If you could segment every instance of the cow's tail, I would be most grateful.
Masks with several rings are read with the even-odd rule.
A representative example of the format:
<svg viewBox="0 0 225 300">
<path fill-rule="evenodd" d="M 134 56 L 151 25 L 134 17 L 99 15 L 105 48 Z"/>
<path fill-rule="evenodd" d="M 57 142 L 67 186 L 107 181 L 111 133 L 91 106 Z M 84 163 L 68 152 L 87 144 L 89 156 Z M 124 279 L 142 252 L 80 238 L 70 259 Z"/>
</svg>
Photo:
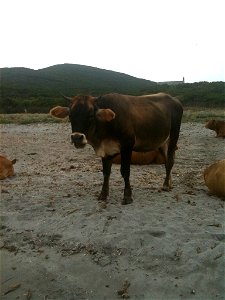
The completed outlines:
<svg viewBox="0 0 225 300">
<path fill-rule="evenodd" d="M 181 122 L 183 114 L 183 108 L 181 104 L 179 102 L 175 110 L 174 110 L 172 114 L 171 123 L 170 138 L 168 148 L 168 152 L 172 152 L 174 153 L 176 149 L 179 136 L 180 132 Z"/>
<path fill-rule="evenodd" d="M 164 184 L 164 189 L 169 189 L 171 186 L 171 178 L 170 174 L 174 163 L 175 153 L 176 148 L 177 150 L 177 144 L 180 132 L 181 122 L 183 113 L 183 109 L 181 105 L 181 104 L 178 103 L 176 110 L 173 111 L 173 114 L 171 120 L 171 124 L 170 137 L 167 152 L 167 156 L 165 165 L 166 169 L 166 176 Z"/>
</svg>

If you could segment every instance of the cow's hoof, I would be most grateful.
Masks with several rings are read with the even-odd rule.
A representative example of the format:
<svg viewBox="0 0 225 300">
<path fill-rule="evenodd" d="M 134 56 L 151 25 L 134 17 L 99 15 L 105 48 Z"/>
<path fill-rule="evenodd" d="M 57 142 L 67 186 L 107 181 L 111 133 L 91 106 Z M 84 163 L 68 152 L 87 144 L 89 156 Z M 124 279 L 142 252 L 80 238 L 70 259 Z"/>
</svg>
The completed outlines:
<svg viewBox="0 0 225 300">
<path fill-rule="evenodd" d="M 130 197 L 124 197 L 121 203 L 123 205 L 131 204 L 133 201 L 134 200 Z"/>
<path fill-rule="evenodd" d="M 99 202 L 99 207 L 102 209 L 106 209 L 107 207 L 107 202 L 106 201 L 103 201 Z"/>
<path fill-rule="evenodd" d="M 106 202 L 107 200 L 108 195 L 104 193 L 101 193 L 98 198 L 98 201 L 103 202 L 101 201 Z"/>
<path fill-rule="evenodd" d="M 169 192 L 171 189 L 169 186 L 164 185 L 162 188 L 163 191 L 165 191 Z"/>
</svg>

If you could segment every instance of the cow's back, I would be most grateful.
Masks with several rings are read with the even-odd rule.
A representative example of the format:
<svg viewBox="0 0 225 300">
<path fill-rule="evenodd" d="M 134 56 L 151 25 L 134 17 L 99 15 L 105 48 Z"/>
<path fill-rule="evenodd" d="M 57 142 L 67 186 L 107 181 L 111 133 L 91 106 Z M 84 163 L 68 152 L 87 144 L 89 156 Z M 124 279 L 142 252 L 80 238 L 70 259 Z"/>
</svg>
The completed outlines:
<svg viewBox="0 0 225 300">
<path fill-rule="evenodd" d="M 206 168 L 204 172 L 204 177 L 205 183 L 208 188 L 210 192 L 218 196 L 225 196 L 225 159 L 217 162 Z"/>
<path fill-rule="evenodd" d="M 135 142 L 134 151 L 147 151 L 156 149 L 167 141 L 168 141 L 171 131 L 171 126 L 177 127 L 179 130 L 183 111 L 181 103 L 175 98 L 163 93 L 149 95 L 135 96 L 116 94 L 110 94 L 102 96 L 98 102 L 99 108 L 111 108 L 115 113 L 116 117 L 110 126 L 110 130 L 115 133 L 115 136 L 123 138 L 123 136 L 134 138 Z"/>
</svg>

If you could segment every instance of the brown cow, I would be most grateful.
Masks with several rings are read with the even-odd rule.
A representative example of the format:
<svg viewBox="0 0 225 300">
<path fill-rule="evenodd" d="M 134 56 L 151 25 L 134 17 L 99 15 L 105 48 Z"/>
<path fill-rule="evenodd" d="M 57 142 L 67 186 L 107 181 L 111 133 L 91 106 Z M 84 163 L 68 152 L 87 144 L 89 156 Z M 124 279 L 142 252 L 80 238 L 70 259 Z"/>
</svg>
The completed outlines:
<svg viewBox="0 0 225 300">
<path fill-rule="evenodd" d="M 216 132 L 216 137 L 225 137 L 225 121 L 217 120 L 210 120 L 206 123 L 205 128 L 212 130 Z"/>
<path fill-rule="evenodd" d="M 145 152 L 158 149 L 167 157 L 165 165 L 166 167 L 166 175 L 163 186 L 165 190 L 170 190 L 170 175 L 174 162 L 174 155 L 179 135 L 183 109 L 179 100 L 163 93 L 159 93 L 153 95 L 135 96 L 116 94 L 109 94 L 99 97 L 86 96 L 64 97 L 71 102 L 68 107 L 56 107 L 51 110 L 50 114 L 56 117 L 63 118 L 68 115 L 71 123 L 72 131 L 71 140 L 76 148 L 82 148 L 88 143 L 93 147 L 97 155 L 102 157 L 103 171 L 104 180 L 101 193 L 99 197 L 100 200 L 106 201 L 109 193 L 109 179 L 111 171 L 112 159 L 117 154 L 121 154 L 121 174 L 124 179 L 125 186 L 122 204 L 127 204 L 132 202 L 132 194 L 129 177 L 130 177 L 130 167 L 132 151 L 139 152 Z M 167 153 L 164 152 L 167 147 Z M 168 143 L 168 147 L 164 146 Z"/>
<path fill-rule="evenodd" d="M 0 180 L 2 180 L 8 177 L 14 176 L 15 174 L 13 165 L 16 163 L 16 159 L 13 159 L 12 161 L 8 159 L 3 155 L 0 154 Z"/>
<path fill-rule="evenodd" d="M 204 177 L 205 183 L 211 193 L 216 195 L 219 196 L 225 196 L 225 159 L 223 159 L 213 164 L 205 169 L 204 173 Z"/>
</svg>

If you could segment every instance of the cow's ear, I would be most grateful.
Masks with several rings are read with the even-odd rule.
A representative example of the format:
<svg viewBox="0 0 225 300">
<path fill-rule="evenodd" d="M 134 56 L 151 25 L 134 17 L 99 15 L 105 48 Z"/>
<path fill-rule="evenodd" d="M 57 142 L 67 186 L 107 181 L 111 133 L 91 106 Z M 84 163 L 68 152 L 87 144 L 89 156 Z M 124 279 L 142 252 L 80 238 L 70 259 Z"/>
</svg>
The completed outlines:
<svg viewBox="0 0 225 300">
<path fill-rule="evenodd" d="M 96 115 L 97 119 L 104 122 L 108 122 L 112 121 L 115 117 L 115 113 L 110 109 L 98 109 L 96 113 Z"/>
<path fill-rule="evenodd" d="M 69 109 L 68 107 L 64 107 L 58 106 L 53 108 L 52 108 L 49 113 L 51 114 L 49 115 L 51 115 L 58 118 L 64 118 L 68 116 L 69 114 Z"/>
</svg>

